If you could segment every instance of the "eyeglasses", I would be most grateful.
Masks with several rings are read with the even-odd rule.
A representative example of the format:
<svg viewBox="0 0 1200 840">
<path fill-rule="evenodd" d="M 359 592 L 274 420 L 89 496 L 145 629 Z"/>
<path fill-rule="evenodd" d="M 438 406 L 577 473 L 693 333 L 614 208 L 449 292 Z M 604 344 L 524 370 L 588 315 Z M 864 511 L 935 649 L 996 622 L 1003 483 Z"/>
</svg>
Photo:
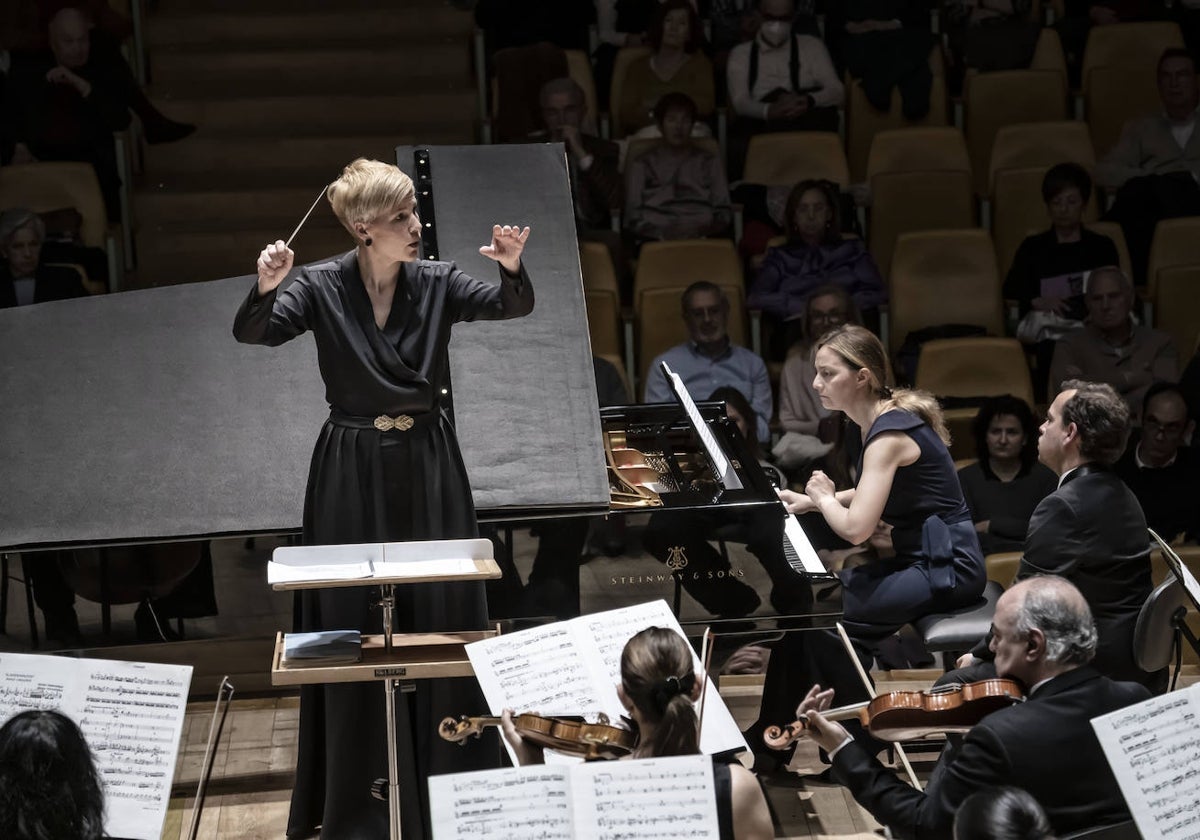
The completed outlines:
<svg viewBox="0 0 1200 840">
<path fill-rule="evenodd" d="M 1152 437 L 1160 434 L 1169 438 L 1178 436 L 1182 434 L 1184 427 L 1183 423 L 1177 422 L 1163 423 L 1152 417 L 1146 417 L 1143 423 L 1143 427 L 1146 437 Z"/>
<path fill-rule="evenodd" d="M 685 310 L 688 316 L 695 319 L 714 318 L 725 312 L 725 304 L 718 304 L 718 305 L 706 307 L 690 307 Z"/>
</svg>

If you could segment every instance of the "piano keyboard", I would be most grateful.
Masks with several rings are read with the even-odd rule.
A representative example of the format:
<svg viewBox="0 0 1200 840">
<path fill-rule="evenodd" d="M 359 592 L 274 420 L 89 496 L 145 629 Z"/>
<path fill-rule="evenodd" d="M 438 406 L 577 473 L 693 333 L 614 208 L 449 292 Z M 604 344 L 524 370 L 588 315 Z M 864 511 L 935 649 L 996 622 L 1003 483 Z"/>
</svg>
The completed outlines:
<svg viewBox="0 0 1200 840">
<path fill-rule="evenodd" d="M 785 512 L 783 545 L 785 557 L 790 566 L 798 573 L 812 580 L 834 580 L 835 576 L 826 569 L 803 530 L 797 517 L 789 512 Z"/>
</svg>

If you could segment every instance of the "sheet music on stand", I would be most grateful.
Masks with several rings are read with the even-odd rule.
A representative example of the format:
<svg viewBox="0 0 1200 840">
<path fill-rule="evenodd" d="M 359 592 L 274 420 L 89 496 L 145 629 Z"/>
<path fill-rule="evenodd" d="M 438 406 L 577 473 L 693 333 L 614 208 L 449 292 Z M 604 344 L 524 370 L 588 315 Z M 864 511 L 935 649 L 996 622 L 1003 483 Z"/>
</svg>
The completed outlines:
<svg viewBox="0 0 1200 840">
<path fill-rule="evenodd" d="M 1200 763 L 1200 683 L 1188 688 L 1151 698 L 1143 702 L 1093 719 L 1092 725 L 1139 831 L 1143 837 L 1167 840 L 1190 840 L 1200 836 L 1200 773 L 1195 772 Z"/>
<path fill-rule="evenodd" d="M 679 375 L 673 372 L 665 361 L 660 363 L 662 370 L 698 437 L 724 489 L 743 489 L 743 485 L 733 469 L 732 465 L 717 442 Z"/>
<path fill-rule="evenodd" d="M 1152 529 L 1147 529 L 1152 537 L 1158 544 L 1163 554 L 1165 561 L 1182 585 L 1192 604 L 1192 608 L 1200 612 L 1200 584 L 1179 555 Z"/>
</svg>

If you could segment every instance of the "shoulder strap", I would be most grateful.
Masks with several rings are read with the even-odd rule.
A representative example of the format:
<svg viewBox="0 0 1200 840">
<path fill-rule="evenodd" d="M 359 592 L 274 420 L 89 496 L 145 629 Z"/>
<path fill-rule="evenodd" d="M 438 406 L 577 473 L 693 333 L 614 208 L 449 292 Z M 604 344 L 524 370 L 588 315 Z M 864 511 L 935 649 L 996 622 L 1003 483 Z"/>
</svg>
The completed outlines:
<svg viewBox="0 0 1200 840">
<path fill-rule="evenodd" d="M 757 80 L 759 65 L 759 44 L 756 36 L 751 42 L 749 59 L 748 80 L 748 91 L 752 97 L 754 87 Z"/>
<path fill-rule="evenodd" d="M 793 92 L 799 92 L 801 88 L 799 78 L 799 55 L 797 38 L 795 34 L 791 34 L 790 39 L 789 74 Z"/>
</svg>

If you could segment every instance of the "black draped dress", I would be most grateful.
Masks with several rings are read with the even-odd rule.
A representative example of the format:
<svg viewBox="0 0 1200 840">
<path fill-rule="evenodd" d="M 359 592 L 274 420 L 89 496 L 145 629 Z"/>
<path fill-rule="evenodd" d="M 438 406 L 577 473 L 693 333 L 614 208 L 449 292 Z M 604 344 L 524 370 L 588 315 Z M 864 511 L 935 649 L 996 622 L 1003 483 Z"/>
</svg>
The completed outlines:
<svg viewBox="0 0 1200 840">
<path fill-rule="evenodd" d="M 233 332 L 238 341 L 275 346 L 311 329 L 331 414 L 319 433 L 311 464 L 304 508 L 304 542 L 311 545 L 476 537 L 477 528 L 470 487 L 452 425 L 439 406 L 447 382 L 450 329 L 454 322 L 521 317 L 534 309 L 533 290 L 523 267 L 519 276 L 500 270 L 501 283 L 489 284 L 467 276 L 451 263 L 423 261 L 403 264 L 391 310 L 383 329 L 378 329 L 354 251 L 335 260 L 303 269 L 293 283 L 260 298 L 254 287 L 236 315 Z M 298 761 L 288 828 L 288 836 L 307 836 L 319 825 L 326 840 L 388 837 L 386 805 L 369 797 L 370 782 L 387 776 L 384 698 L 378 682 L 302 687 Z M 498 752 L 483 741 L 463 748 L 435 737 L 436 718 L 484 707 L 474 679 L 419 681 L 418 690 L 397 704 L 404 837 L 428 836 L 427 776 L 494 766 Z M 399 632 L 480 629 L 486 626 L 487 610 L 483 583 L 463 582 L 398 587 L 395 627 Z M 295 603 L 295 630 L 352 629 L 379 633 L 381 612 L 371 606 L 378 590 L 366 587 L 299 592 Z M 411 416 L 411 429 L 379 431 L 373 421 L 379 416 Z"/>
</svg>

